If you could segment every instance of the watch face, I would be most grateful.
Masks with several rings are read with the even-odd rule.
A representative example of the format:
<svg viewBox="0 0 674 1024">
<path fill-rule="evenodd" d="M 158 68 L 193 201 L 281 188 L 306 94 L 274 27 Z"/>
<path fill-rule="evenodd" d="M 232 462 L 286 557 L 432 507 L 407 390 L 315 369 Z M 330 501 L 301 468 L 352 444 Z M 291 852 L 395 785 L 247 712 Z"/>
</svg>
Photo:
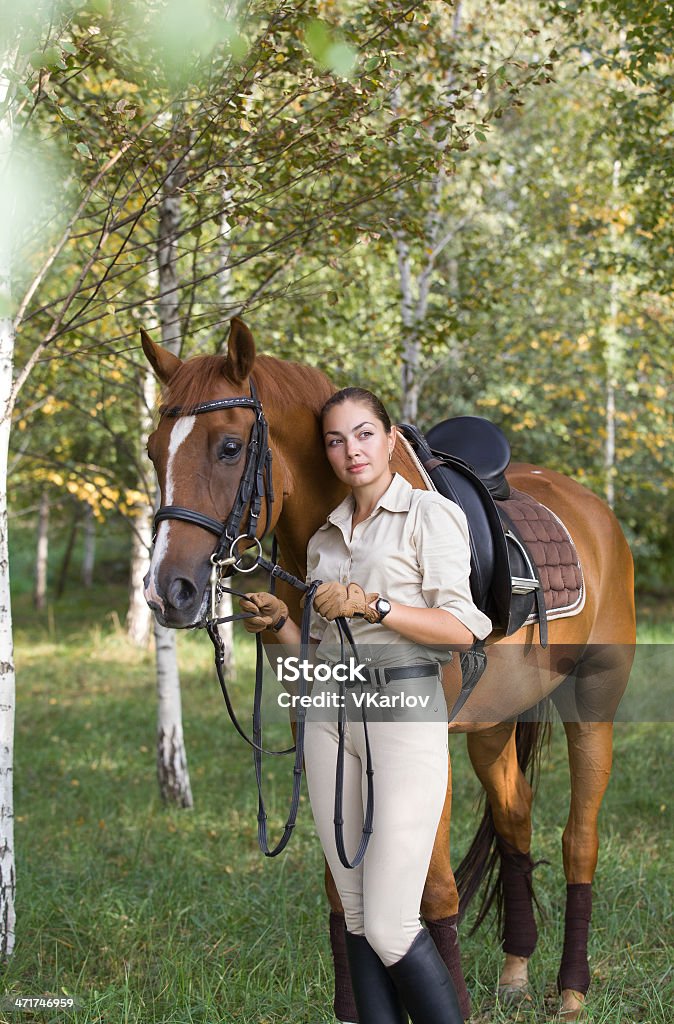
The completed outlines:
<svg viewBox="0 0 674 1024">
<path fill-rule="evenodd" d="M 382 618 L 391 611 L 391 605 L 389 601 L 384 598 L 379 598 L 376 603 L 377 610 Z"/>
</svg>

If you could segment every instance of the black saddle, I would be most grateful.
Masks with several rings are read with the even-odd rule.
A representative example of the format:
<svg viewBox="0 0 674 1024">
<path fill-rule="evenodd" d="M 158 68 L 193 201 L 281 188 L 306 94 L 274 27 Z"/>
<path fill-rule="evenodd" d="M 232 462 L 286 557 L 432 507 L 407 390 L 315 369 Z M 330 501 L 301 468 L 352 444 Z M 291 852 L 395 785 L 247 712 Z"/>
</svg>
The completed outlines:
<svg viewBox="0 0 674 1024">
<path fill-rule="evenodd" d="M 510 462 L 511 454 L 510 444 L 501 429 L 490 421 L 482 417 L 472 416 L 459 416 L 445 420 L 431 428 L 425 435 L 427 443 L 434 452 L 456 456 L 471 467 L 476 476 L 482 480 L 495 500 L 507 499 L 510 495 L 510 488 L 505 476 L 505 472 Z"/>
<path fill-rule="evenodd" d="M 497 502 L 510 497 L 510 488 L 504 475 L 510 460 L 510 444 L 500 428 L 482 417 L 463 416 L 443 421 L 431 429 L 426 436 L 414 426 L 402 423 L 399 428 L 418 456 L 438 492 L 459 505 L 467 516 L 471 553 L 471 593 L 476 606 L 492 619 L 494 629 L 503 631 L 506 636 L 516 632 L 537 605 L 540 616 L 542 606 L 540 583 L 533 560 L 504 511 L 498 508 Z M 544 643 L 545 611 L 543 606 L 541 621 L 541 642 Z"/>
</svg>

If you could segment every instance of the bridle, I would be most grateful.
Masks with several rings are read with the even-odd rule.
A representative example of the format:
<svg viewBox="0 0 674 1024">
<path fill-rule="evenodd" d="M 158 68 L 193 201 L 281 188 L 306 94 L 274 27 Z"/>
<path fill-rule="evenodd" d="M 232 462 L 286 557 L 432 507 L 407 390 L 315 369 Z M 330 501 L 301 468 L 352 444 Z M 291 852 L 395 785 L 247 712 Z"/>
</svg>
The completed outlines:
<svg viewBox="0 0 674 1024">
<path fill-rule="evenodd" d="M 239 396 L 214 400 L 198 404 L 185 411 L 181 406 L 160 409 L 161 415 L 172 419 L 182 415 L 199 415 L 234 408 L 249 408 L 254 410 L 255 417 L 247 449 L 244 469 L 230 514 L 224 523 L 200 512 L 176 505 L 161 506 L 154 516 L 154 527 L 155 537 L 159 523 L 165 520 L 178 520 L 198 526 L 214 534 L 218 539 L 218 545 L 210 559 L 213 565 L 223 565 L 232 554 L 232 546 L 238 540 L 245 538 L 256 539 L 262 499 L 266 501 L 266 522 L 262 537 L 268 533 L 271 525 L 274 498 L 272 472 L 272 453 L 269 443 L 268 425 L 252 378 L 250 378 L 250 396 Z M 241 522 L 247 504 L 249 509 L 248 520 L 245 531 L 241 531 Z"/>
<path fill-rule="evenodd" d="M 314 594 L 321 581 L 314 581 L 308 585 L 277 564 L 275 538 L 271 563 L 263 558 L 261 542 L 271 529 L 274 499 L 271 452 L 268 425 L 251 376 L 250 395 L 211 400 L 185 409 L 180 406 L 162 407 L 159 414 L 169 418 L 210 413 L 233 408 L 254 409 L 255 417 L 248 444 L 244 469 L 229 516 L 222 522 L 200 512 L 178 505 L 160 506 L 154 517 L 154 541 L 159 523 L 166 520 L 176 520 L 197 526 L 215 535 L 218 540 L 211 561 L 209 613 L 196 625 L 206 629 L 214 647 L 216 671 L 230 718 L 241 737 L 252 747 L 258 793 L 258 843 L 266 856 L 276 856 L 285 848 L 294 830 L 299 804 L 304 755 L 305 709 L 301 704 L 296 708 L 296 741 L 294 746 L 283 750 L 268 750 L 262 746 L 262 725 L 261 714 L 264 653 L 260 633 L 256 634 L 257 651 L 253 719 L 253 739 L 248 737 L 236 717 L 224 678 L 225 646 L 217 626 L 227 622 L 248 617 L 248 612 L 218 617 L 217 604 L 225 591 L 240 597 L 246 596 L 223 583 L 228 571 L 252 572 L 259 566 L 270 574 L 272 592 L 277 578 L 305 592 L 301 629 L 300 661 L 309 658 L 309 629 Z M 363 859 L 373 828 L 374 806 L 374 777 L 364 701 L 361 706 L 366 750 L 367 799 L 361 841 L 353 861 L 349 862 L 344 845 L 342 804 L 343 800 L 345 697 L 344 684 L 340 682 L 340 698 L 334 820 L 336 847 L 342 864 L 348 868 L 356 868 Z M 261 753 L 280 755 L 294 753 L 293 784 L 290 808 L 282 837 L 273 849 L 269 850 L 266 825 L 267 818 L 262 795 Z M 345 660 L 345 647 L 348 642 L 356 661 L 360 660 L 347 620 L 339 617 L 336 621 L 340 636 L 341 660 Z M 257 547 L 257 555 L 251 564 L 245 566 L 238 551 L 238 543 L 251 540 Z M 257 533 L 263 498 L 266 505 L 266 523 L 261 538 Z M 299 683 L 299 698 L 307 695 L 307 680 L 302 673 Z M 245 531 L 240 528 L 247 505 L 248 517 Z"/>
</svg>

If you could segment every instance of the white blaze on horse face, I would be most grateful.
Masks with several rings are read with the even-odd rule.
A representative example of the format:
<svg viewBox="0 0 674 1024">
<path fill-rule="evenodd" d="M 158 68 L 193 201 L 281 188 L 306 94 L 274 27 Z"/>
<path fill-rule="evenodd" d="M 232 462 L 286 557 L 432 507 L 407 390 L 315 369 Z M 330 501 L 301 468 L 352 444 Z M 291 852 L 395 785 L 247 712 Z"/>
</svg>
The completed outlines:
<svg viewBox="0 0 674 1024">
<path fill-rule="evenodd" d="M 170 505 L 174 503 L 174 470 L 175 458 L 181 446 L 190 434 L 196 421 L 196 416 L 186 416 L 178 419 L 172 429 L 169 442 L 165 487 L 165 492 L 163 496 L 163 505 Z M 148 576 L 148 583 L 144 591 L 146 601 L 158 604 L 163 612 L 165 605 L 157 590 L 157 577 L 168 546 L 169 532 L 171 524 L 171 520 L 164 520 L 159 523 Z"/>
</svg>

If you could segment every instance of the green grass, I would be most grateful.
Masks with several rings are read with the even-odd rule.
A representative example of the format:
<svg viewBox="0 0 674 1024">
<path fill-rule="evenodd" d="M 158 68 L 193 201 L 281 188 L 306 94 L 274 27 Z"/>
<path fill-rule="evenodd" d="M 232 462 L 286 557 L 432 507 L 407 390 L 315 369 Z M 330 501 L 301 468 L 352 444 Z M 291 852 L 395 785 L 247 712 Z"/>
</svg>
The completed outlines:
<svg viewBox="0 0 674 1024">
<path fill-rule="evenodd" d="M 205 636 L 181 635 L 184 723 L 195 806 L 191 812 L 168 809 L 159 801 L 155 775 L 153 658 L 128 646 L 118 625 L 124 610 L 124 587 L 111 586 L 86 595 L 69 596 L 36 620 L 24 592 L 15 601 L 18 680 L 16 756 L 17 948 L 4 973 L 4 988 L 12 994 L 70 993 L 83 1007 L 68 1018 L 79 1024 L 133 1022 L 314 1024 L 331 1020 L 332 982 L 322 858 L 304 794 L 296 834 L 285 853 L 273 860 L 262 857 L 256 842 L 256 797 L 250 752 L 230 726 L 212 668 L 210 646 Z M 589 1019 L 597 1024 L 670 1024 L 674 1002 L 672 884 L 673 807 L 671 774 L 674 734 L 671 725 L 622 724 L 617 727 L 614 772 L 602 812 L 601 845 L 590 948 L 593 985 L 589 999 Z M 561 947 L 564 886 L 559 845 L 567 807 L 567 771 L 563 736 L 559 729 L 544 765 L 535 812 L 535 856 L 551 862 L 536 869 L 537 891 L 545 916 L 531 970 L 535 1008 L 519 1018 L 531 1022 L 548 1019 L 555 1005 L 554 984 Z M 465 928 L 462 939 L 465 967 L 476 1010 L 495 1022 L 514 1019 L 493 1003 L 500 956 L 493 930 L 469 937 Z M 467 761 L 463 739 L 452 739 L 455 794 L 453 856 L 457 862 L 475 827 L 478 788 Z M 266 759 L 265 777 L 272 834 L 278 837 L 287 812 L 291 759 Z M 238 647 L 237 707 L 250 707 L 253 647 L 246 637 Z M 672 642 L 671 617 L 651 615 L 643 635 L 651 642 Z M 285 745 L 288 729 L 273 725 L 266 740 Z M 35 1019 L 64 1021 L 66 1015 L 44 1013 Z"/>
</svg>

